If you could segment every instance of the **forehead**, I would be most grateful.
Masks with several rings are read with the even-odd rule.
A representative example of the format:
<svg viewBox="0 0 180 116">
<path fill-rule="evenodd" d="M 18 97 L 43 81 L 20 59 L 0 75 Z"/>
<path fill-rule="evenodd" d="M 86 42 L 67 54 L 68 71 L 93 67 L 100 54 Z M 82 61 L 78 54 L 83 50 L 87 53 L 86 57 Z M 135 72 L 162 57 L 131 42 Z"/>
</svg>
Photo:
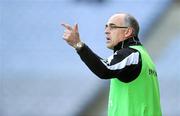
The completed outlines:
<svg viewBox="0 0 180 116">
<path fill-rule="evenodd" d="M 112 16 L 108 19 L 107 25 L 108 24 L 112 23 L 118 25 L 122 25 L 124 23 L 124 19 L 125 15 L 123 14 L 116 14 Z"/>
</svg>

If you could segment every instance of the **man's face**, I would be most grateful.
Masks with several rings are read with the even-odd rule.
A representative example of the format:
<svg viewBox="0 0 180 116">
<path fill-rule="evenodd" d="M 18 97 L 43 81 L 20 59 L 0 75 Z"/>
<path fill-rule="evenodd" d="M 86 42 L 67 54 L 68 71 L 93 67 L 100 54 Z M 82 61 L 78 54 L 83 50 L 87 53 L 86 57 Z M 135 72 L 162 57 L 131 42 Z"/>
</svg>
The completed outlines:
<svg viewBox="0 0 180 116">
<path fill-rule="evenodd" d="M 126 26 L 125 28 L 124 21 L 124 16 L 126 15 L 120 14 L 116 14 L 111 17 L 110 18 L 107 23 L 105 29 L 106 39 L 107 39 L 106 43 L 108 48 L 110 49 L 114 49 L 115 46 L 120 42 L 125 40 L 125 32 L 127 28 Z"/>
</svg>

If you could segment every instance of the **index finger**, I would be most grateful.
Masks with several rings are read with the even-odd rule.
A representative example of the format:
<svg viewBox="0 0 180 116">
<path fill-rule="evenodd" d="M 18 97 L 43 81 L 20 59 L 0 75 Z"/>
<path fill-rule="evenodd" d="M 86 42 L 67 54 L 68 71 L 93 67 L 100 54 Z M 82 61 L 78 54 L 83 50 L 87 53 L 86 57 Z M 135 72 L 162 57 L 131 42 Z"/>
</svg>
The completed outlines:
<svg viewBox="0 0 180 116">
<path fill-rule="evenodd" d="M 61 25 L 67 29 L 70 30 L 72 30 L 72 27 L 68 24 L 66 24 L 62 23 Z"/>
</svg>

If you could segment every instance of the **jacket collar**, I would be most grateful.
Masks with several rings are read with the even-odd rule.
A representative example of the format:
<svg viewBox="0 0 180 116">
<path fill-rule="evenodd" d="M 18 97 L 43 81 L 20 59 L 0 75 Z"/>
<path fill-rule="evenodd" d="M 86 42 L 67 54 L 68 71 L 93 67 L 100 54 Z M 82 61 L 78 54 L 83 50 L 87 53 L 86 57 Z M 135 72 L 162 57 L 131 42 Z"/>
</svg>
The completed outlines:
<svg viewBox="0 0 180 116">
<path fill-rule="evenodd" d="M 141 45 L 141 44 L 138 37 L 132 37 L 130 38 L 129 38 L 123 41 L 118 43 L 114 48 L 114 52 L 117 52 L 115 51 L 119 50 L 123 48 L 126 48 L 133 45 Z"/>
</svg>

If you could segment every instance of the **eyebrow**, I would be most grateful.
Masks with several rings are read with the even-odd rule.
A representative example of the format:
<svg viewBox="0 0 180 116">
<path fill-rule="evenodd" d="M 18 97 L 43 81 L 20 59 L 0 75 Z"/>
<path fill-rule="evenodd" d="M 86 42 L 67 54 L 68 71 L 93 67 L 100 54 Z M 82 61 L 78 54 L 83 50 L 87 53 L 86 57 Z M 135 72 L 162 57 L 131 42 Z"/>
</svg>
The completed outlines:
<svg viewBox="0 0 180 116">
<path fill-rule="evenodd" d="M 116 25 L 113 23 L 109 23 L 109 25 Z"/>
<path fill-rule="evenodd" d="M 116 24 L 113 23 L 110 23 L 105 25 L 107 28 L 108 25 L 112 26 Z"/>
</svg>

